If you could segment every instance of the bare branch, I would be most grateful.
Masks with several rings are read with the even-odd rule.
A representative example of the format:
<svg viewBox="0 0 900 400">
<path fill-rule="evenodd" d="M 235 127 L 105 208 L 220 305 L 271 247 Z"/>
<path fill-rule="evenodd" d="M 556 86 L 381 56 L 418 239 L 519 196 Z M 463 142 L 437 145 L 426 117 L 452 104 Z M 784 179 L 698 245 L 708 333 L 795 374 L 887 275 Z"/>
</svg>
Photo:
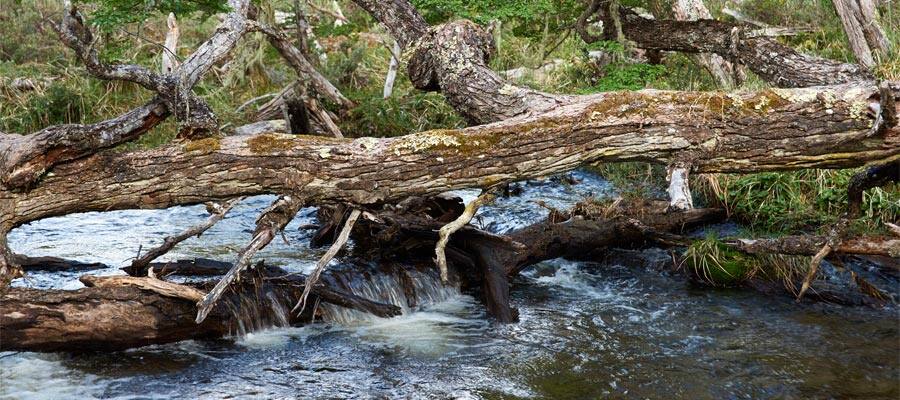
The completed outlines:
<svg viewBox="0 0 900 400">
<path fill-rule="evenodd" d="M 343 227 L 338 236 L 326 252 L 317 263 L 315 268 L 312 273 L 308 276 L 304 290 L 300 298 L 292 310 L 295 311 L 300 310 L 298 314 L 302 313 L 305 308 L 307 299 L 313 288 L 328 264 L 346 244 L 353 227 L 361 213 L 360 209 L 353 209 L 350 213 L 345 222 Z"/>
<path fill-rule="evenodd" d="M 241 272 L 248 267 L 253 256 L 260 250 L 267 246 L 279 231 L 283 230 L 286 225 L 291 221 L 303 203 L 299 199 L 293 196 L 282 196 L 265 211 L 256 222 L 257 226 L 252 239 L 248 245 L 238 253 L 235 263 L 232 267 L 206 296 L 197 303 L 198 310 L 196 319 L 196 323 L 201 323 L 213 308 L 219 299 L 229 287 L 233 281 L 238 278 Z"/>
<path fill-rule="evenodd" d="M 132 261 L 131 265 L 125 270 L 128 274 L 134 276 L 142 276 L 146 274 L 148 266 L 151 262 L 169 251 L 179 243 L 189 238 L 200 235 L 204 232 L 223 219 L 227 213 L 239 202 L 243 199 L 239 197 L 222 203 L 210 203 L 208 207 L 210 214 L 209 218 L 202 223 L 192 227 L 177 235 L 171 236 L 165 238 L 163 244 L 147 252 L 142 256 Z"/>
<path fill-rule="evenodd" d="M 157 91 L 162 84 L 162 78 L 158 75 L 141 66 L 132 64 L 106 64 L 100 61 L 98 53 L 95 48 L 93 36 L 89 29 L 84 23 L 84 19 L 76 7 L 67 2 L 62 21 L 59 25 L 51 24 L 63 42 L 72 49 L 85 65 L 87 69 L 92 75 L 105 80 L 122 80 L 132 82 L 150 90 Z"/>
<path fill-rule="evenodd" d="M 179 62 L 176 56 L 177 52 L 177 48 L 180 32 L 174 13 L 170 13 L 167 18 L 168 31 L 166 35 L 163 51 L 161 55 L 161 73 L 168 74 L 172 73 L 179 64 Z"/>
<path fill-rule="evenodd" d="M 329 81 L 317 71 L 300 50 L 295 47 L 280 31 L 254 22 L 256 28 L 267 35 L 269 41 L 279 52 L 292 68 L 294 68 L 301 80 L 308 79 L 316 93 L 345 108 L 351 108 L 355 105 L 348 99 Z"/>
<path fill-rule="evenodd" d="M 491 191 L 483 191 L 478 197 L 466 205 L 462 214 L 453 221 L 440 228 L 439 233 L 439 238 L 435 245 L 436 263 L 440 271 L 441 279 L 445 285 L 449 282 L 448 270 L 445 249 L 451 235 L 469 223 L 477 211 L 482 205 L 490 203 L 496 198 L 496 194 Z"/>
<path fill-rule="evenodd" d="M 164 296 L 189 300 L 195 302 L 199 301 L 204 297 L 205 293 L 193 287 L 161 280 L 155 277 L 148 276 L 144 277 L 124 276 L 101 276 L 85 275 L 78 278 L 87 287 L 95 287 L 106 288 L 127 286 L 131 286 L 150 291 Z"/>
</svg>

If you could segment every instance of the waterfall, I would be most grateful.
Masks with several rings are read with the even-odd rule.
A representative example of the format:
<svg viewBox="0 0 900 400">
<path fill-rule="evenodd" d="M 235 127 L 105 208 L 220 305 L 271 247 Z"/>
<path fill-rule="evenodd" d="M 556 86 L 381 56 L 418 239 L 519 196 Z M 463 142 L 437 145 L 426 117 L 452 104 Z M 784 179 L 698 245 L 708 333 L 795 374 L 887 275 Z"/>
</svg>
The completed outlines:
<svg viewBox="0 0 900 400">
<path fill-rule="evenodd" d="M 250 290 L 246 293 L 241 292 L 237 301 L 224 301 L 225 305 L 234 316 L 235 325 L 231 327 L 231 334 L 238 336 L 243 336 L 249 333 L 269 328 L 290 326 L 289 318 L 290 306 L 283 303 L 272 290 L 266 290 L 260 286 L 256 286 L 257 290 Z"/>
<path fill-rule="evenodd" d="M 335 279 L 332 283 L 344 290 L 365 298 L 376 301 L 393 304 L 401 307 L 403 314 L 408 314 L 420 308 L 447 300 L 459 294 L 458 288 L 443 285 L 436 270 L 426 270 L 422 271 L 407 267 L 395 267 L 387 271 L 382 270 L 368 271 L 343 271 L 339 274 L 331 275 Z M 370 314 L 330 304 L 319 304 L 324 320 L 343 325 L 355 325 L 379 318 Z M 408 299 L 408 295 L 412 297 L 412 305 Z"/>
</svg>

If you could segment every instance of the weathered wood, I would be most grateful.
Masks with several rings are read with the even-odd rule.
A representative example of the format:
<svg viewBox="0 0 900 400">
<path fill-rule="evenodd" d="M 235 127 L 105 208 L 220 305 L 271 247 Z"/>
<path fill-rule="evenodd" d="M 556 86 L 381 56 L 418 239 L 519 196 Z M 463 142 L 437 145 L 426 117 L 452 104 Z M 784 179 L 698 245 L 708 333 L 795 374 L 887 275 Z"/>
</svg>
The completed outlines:
<svg viewBox="0 0 900 400">
<path fill-rule="evenodd" d="M 232 310 L 237 311 L 244 307 L 260 307 L 269 310 L 271 298 L 288 305 L 297 298 L 304 287 L 306 277 L 299 275 L 288 275 L 276 268 L 259 265 L 259 270 L 265 269 L 267 274 L 280 273 L 274 277 L 256 276 L 243 280 L 241 288 L 223 298 L 221 306 L 214 308 L 201 324 L 194 323 L 196 294 L 189 296 L 191 300 L 184 299 L 185 288 L 196 289 L 185 285 L 178 285 L 174 296 L 159 294 L 158 284 L 146 285 L 150 278 L 122 276 L 84 278 L 86 283 L 103 287 L 89 287 L 77 290 L 39 290 L 23 288 L 10 288 L 0 299 L 0 351 L 77 351 L 116 350 L 191 339 L 208 339 L 219 338 L 237 331 L 239 324 Z M 384 318 L 401 315 L 399 306 L 369 300 L 322 283 L 313 286 L 312 295 L 316 300 L 373 314 Z M 306 323 L 315 317 L 310 312 L 300 316 L 292 317 L 288 323 L 297 324 Z M 247 301 L 248 296 L 257 300 Z"/>
<path fill-rule="evenodd" d="M 516 117 L 535 115 L 578 101 L 578 97 L 550 94 L 508 84 L 486 64 L 494 51 L 492 36 L 469 21 L 457 21 L 430 27 L 407 0 L 378 1 L 354 0 L 386 27 L 408 54 L 408 73 L 414 86 L 423 90 L 440 90 L 455 109 L 473 124 L 494 122 Z M 786 87 L 797 87 L 872 82 L 873 76 L 864 68 L 858 65 L 841 63 L 801 54 L 767 37 L 758 37 L 736 25 L 712 20 L 676 21 L 646 19 L 623 7 L 617 7 L 621 14 L 619 21 L 625 36 L 645 49 L 714 53 L 737 60 L 774 85 Z M 608 38 L 613 36 L 614 20 L 604 20 Z M 595 1 L 597 12 L 607 6 L 607 1 Z"/>
<path fill-rule="evenodd" d="M 401 49 L 399 44 L 395 41 L 391 47 L 388 47 L 391 54 L 387 74 L 386 72 L 385 82 L 383 88 L 383 98 L 387 99 L 391 96 L 400 62 L 400 57 Z"/>
<path fill-rule="evenodd" d="M 164 45 L 161 56 L 161 72 L 165 74 L 173 73 L 179 64 L 177 53 L 178 42 L 180 35 L 180 30 L 174 13 L 169 13 L 167 20 L 168 31 L 165 38 Z"/>
<path fill-rule="evenodd" d="M 181 137 L 189 138 L 202 136 L 217 131 L 217 121 L 210 107 L 190 90 L 209 69 L 232 51 L 239 40 L 252 26 L 245 17 L 250 0 L 228 0 L 232 9 L 210 38 L 200 46 L 172 74 L 160 75 L 136 65 L 108 65 L 101 62 L 93 43 L 92 36 L 77 8 L 67 6 L 60 26 L 56 27 L 63 42 L 75 51 L 91 74 L 101 79 L 131 81 L 158 93 L 150 102 L 114 118 L 93 124 L 71 124 L 52 126 L 26 136 L 0 134 L 0 185 L 8 189 L 22 189 L 30 185 L 54 165 L 79 158 L 136 138 L 148 131 L 173 113 L 179 121 Z"/>
<path fill-rule="evenodd" d="M 707 70 L 713 77 L 721 88 L 730 89 L 740 85 L 740 79 L 736 79 L 740 74 L 740 66 L 734 65 L 727 61 L 720 54 L 699 54 L 694 57 L 698 64 Z M 677 0 L 672 3 L 672 8 L 676 19 L 682 21 L 712 20 L 713 16 L 704 4 L 702 0 Z"/>
<path fill-rule="evenodd" d="M 292 311 L 299 309 L 301 314 L 306 305 L 308 296 L 311 292 L 312 287 L 316 284 L 328 264 L 337 254 L 349 240 L 349 236 L 356 221 L 360 217 L 361 211 L 357 209 L 352 209 L 349 214 L 339 234 L 327 251 L 318 261 L 314 269 L 307 279 L 307 284 L 303 292 Z"/>
<path fill-rule="evenodd" d="M 133 287 L 116 287 L 112 288 L 87 288 L 74 291 L 13 288 L 3 295 L 0 304 L 0 349 L 7 351 L 13 350 L 36 351 L 73 351 L 114 350 L 182 340 L 220 337 L 228 333 L 227 314 L 216 312 L 202 324 L 195 324 L 192 317 L 195 309 L 194 302 L 160 295 Z"/>
<path fill-rule="evenodd" d="M 350 108 L 355 105 L 348 99 L 326 78 L 318 72 L 304 55 L 303 52 L 293 45 L 284 34 L 274 28 L 258 25 L 258 29 L 266 34 L 270 43 L 296 72 L 301 79 L 308 80 L 308 84 L 314 89 L 316 93 L 345 108 Z"/>
<path fill-rule="evenodd" d="M 152 292 L 163 296 L 188 300 L 194 302 L 198 302 L 204 297 L 205 293 L 193 287 L 161 280 L 154 277 L 114 276 L 104 276 L 84 275 L 78 279 L 87 287 L 111 288 L 127 286 L 136 287 L 142 290 Z"/>
<path fill-rule="evenodd" d="M 160 208 L 265 193 L 288 193 L 315 202 L 331 201 L 364 204 L 402 199 L 414 195 L 431 195 L 454 189 L 479 187 L 560 173 L 588 162 L 641 161 L 668 163 L 692 153 L 694 172 L 751 172 L 813 168 L 844 168 L 895 160 L 900 154 L 900 128 L 873 129 L 881 109 L 873 85 L 799 89 L 769 89 L 757 92 L 731 93 L 698 93 L 649 90 L 600 94 L 584 97 L 580 102 L 537 116 L 458 130 L 437 130 L 393 138 L 345 140 L 302 136 L 270 135 L 209 139 L 134 152 L 108 152 L 57 166 L 38 186 L 24 193 L 0 189 L 0 227 L 11 228 L 33 220 L 76 212 L 134 208 Z M 900 96 L 900 87 L 893 86 L 894 97 Z"/>
<path fill-rule="evenodd" d="M 436 263 L 440 271 L 441 281 L 446 284 L 449 279 L 445 249 L 452 234 L 457 231 L 470 222 L 479 208 L 483 205 L 491 203 L 496 197 L 495 193 L 488 191 L 484 191 L 474 200 L 466 204 L 463 211 L 457 218 L 443 226 L 438 231 L 438 239 L 435 245 Z"/>
<path fill-rule="evenodd" d="M 224 275 L 232 267 L 232 263 L 203 258 L 197 258 L 193 259 L 182 259 L 171 261 L 149 263 L 149 268 L 153 268 L 157 275 L 164 276 L 171 274 L 173 275 L 192 276 L 209 276 Z"/>
<path fill-rule="evenodd" d="M 781 87 L 804 87 L 873 81 L 874 77 L 863 66 L 838 62 L 800 53 L 789 47 L 785 46 L 768 36 L 755 34 L 753 27 L 706 19 L 694 21 L 655 20 L 645 18 L 626 8 L 619 7 L 623 34 L 642 48 L 655 50 L 676 51 L 695 53 L 714 53 L 737 61 L 771 84 Z M 608 38 L 615 33 L 607 29 L 605 33 Z M 607 17 L 605 27 L 612 21 Z"/>
<path fill-rule="evenodd" d="M 863 193 L 865 190 L 886 185 L 890 182 L 900 182 L 900 160 L 889 163 L 870 167 L 854 175 L 851 179 L 847 189 L 848 205 L 848 215 L 852 218 L 857 218 L 861 213 L 861 209 L 863 198 Z"/>
<path fill-rule="evenodd" d="M 726 243 L 743 252 L 754 254 L 779 254 L 812 256 L 818 253 L 827 242 L 827 237 L 818 235 L 793 235 L 770 239 L 737 239 Z M 839 241 L 833 250 L 837 253 L 896 257 L 900 257 L 900 239 L 876 236 L 853 238 Z"/>
<path fill-rule="evenodd" d="M 12 259 L 14 264 L 18 266 L 27 272 L 33 271 L 60 272 L 66 271 L 70 272 L 103 269 L 109 267 L 101 263 L 87 263 L 55 257 L 46 256 L 36 257 L 18 254 L 13 254 Z"/>
<path fill-rule="evenodd" d="M 890 49 L 890 44 L 878 21 L 875 0 L 834 0 L 833 4 L 841 20 L 851 48 L 859 63 L 869 68 L 876 67 L 876 57 L 887 55 Z"/>
</svg>

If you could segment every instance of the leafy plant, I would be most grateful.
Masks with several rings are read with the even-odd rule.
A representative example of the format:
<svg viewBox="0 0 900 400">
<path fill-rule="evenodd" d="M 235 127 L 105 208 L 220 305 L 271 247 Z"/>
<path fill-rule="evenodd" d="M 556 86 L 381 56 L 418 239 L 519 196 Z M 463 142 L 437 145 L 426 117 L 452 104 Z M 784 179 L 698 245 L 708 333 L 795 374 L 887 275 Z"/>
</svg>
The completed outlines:
<svg viewBox="0 0 900 400">
<path fill-rule="evenodd" d="M 180 17 L 189 17 L 200 13 L 201 20 L 217 13 L 226 12 L 230 10 L 225 0 L 77 0 L 78 3 L 89 4 L 95 4 L 96 8 L 91 14 L 91 22 L 104 30 L 111 30 L 116 27 L 125 24 L 143 22 L 156 13 L 166 14 L 173 13 Z"/>
</svg>

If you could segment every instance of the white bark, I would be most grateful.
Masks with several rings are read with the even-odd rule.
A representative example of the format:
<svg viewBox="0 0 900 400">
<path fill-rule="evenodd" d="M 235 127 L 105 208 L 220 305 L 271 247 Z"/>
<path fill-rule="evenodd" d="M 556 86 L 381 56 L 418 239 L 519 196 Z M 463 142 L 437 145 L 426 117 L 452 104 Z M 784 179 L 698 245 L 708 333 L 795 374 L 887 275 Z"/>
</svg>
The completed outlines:
<svg viewBox="0 0 900 400">
<path fill-rule="evenodd" d="M 710 53 L 698 54 L 694 56 L 698 63 L 708 71 L 709 71 L 721 88 L 728 89 L 736 87 L 739 83 L 735 77 L 736 70 L 740 66 L 733 65 L 729 62 L 719 55 Z M 702 0 L 676 0 L 673 4 L 673 10 L 677 20 L 688 21 L 692 21 L 702 19 L 713 19 L 711 14 L 704 4 Z"/>
<path fill-rule="evenodd" d="M 876 65 L 876 58 L 879 53 L 887 55 L 890 45 L 882 29 L 877 20 L 877 9 L 873 0 L 834 0 L 833 3 L 837 12 L 841 19 L 844 29 L 857 60 L 866 67 L 871 68 Z"/>
<path fill-rule="evenodd" d="M 177 57 L 177 46 L 180 34 L 180 31 L 174 13 L 170 13 L 167 19 L 168 32 L 165 39 L 163 52 L 161 58 L 161 72 L 164 74 L 168 74 L 173 72 L 179 64 Z"/>
<path fill-rule="evenodd" d="M 668 177 L 669 185 L 667 190 L 670 200 L 669 209 L 673 211 L 682 211 L 694 208 L 693 207 L 692 197 L 689 186 L 689 168 L 682 165 L 675 165 L 669 169 Z"/>
<path fill-rule="evenodd" d="M 399 55 L 401 51 L 399 43 L 395 41 L 391 49 L 391 57 L 385 81 L 383 92 L 383 98 L 387 99 L 391 96 L 399 65 Z"/>
</svg>

